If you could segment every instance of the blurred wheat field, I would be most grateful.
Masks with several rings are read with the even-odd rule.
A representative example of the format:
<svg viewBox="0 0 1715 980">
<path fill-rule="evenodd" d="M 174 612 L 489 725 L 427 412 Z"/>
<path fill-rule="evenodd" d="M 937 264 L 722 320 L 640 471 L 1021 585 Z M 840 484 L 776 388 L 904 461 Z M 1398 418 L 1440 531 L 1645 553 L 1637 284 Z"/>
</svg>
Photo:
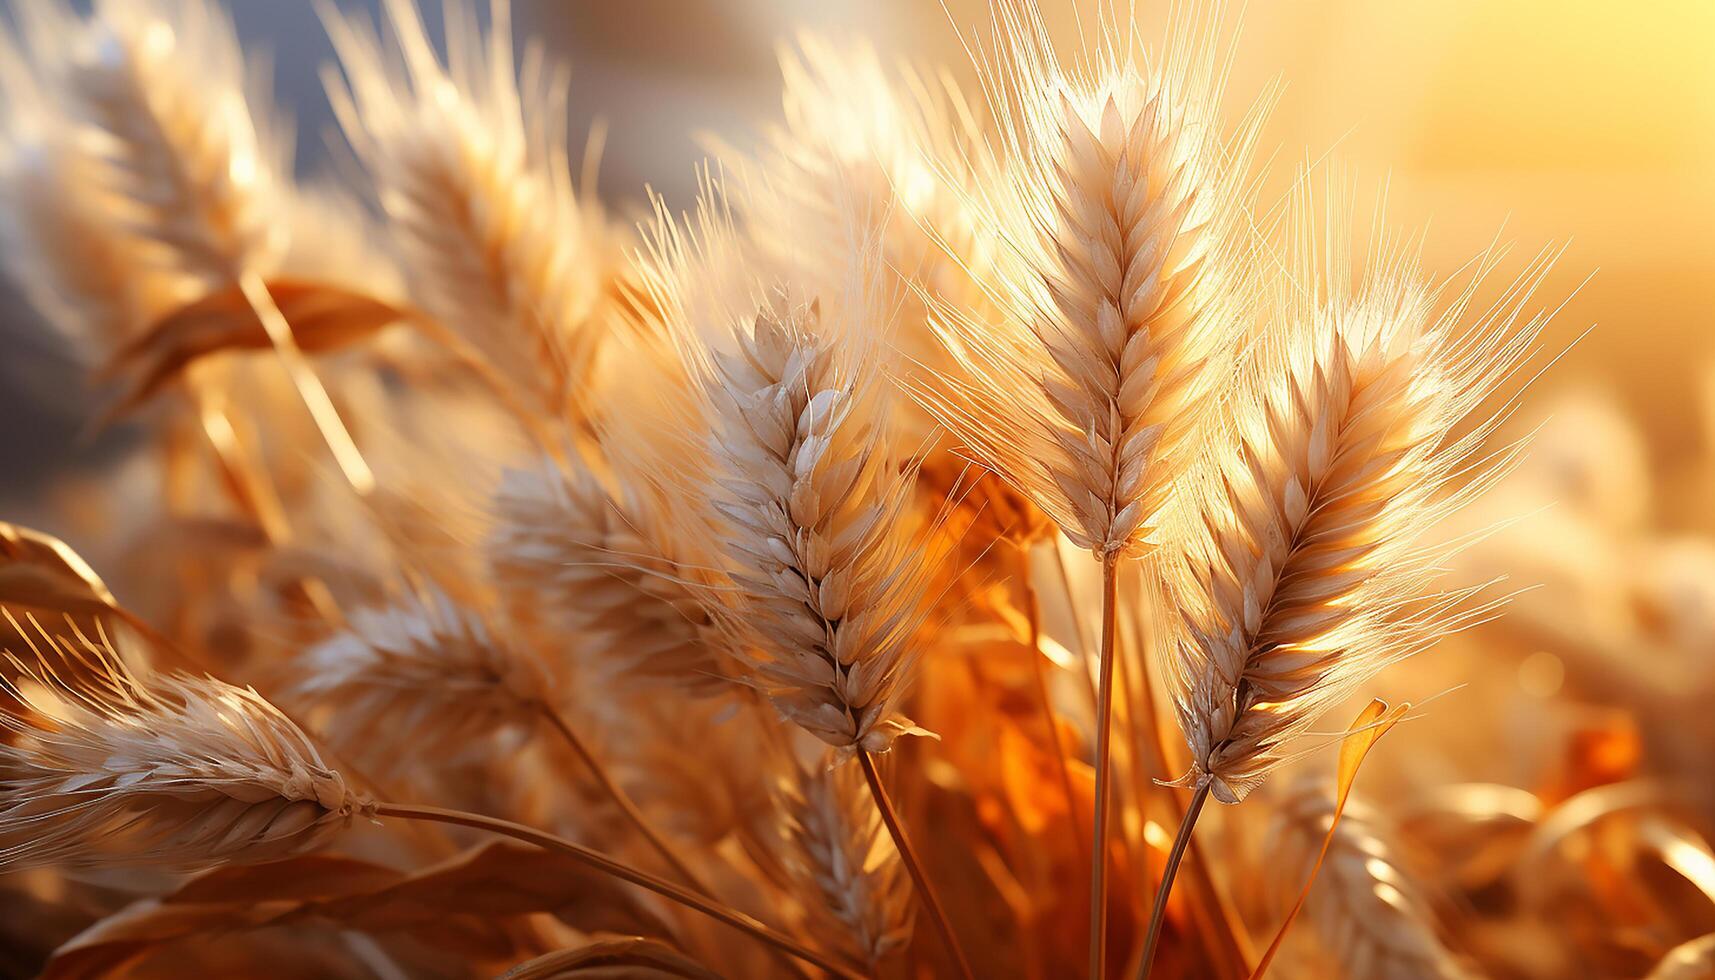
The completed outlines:
<svg viewBox="0 0 1715 980">
<path fill-rule="evenodd" d="M 872 5 L 485 2 L 269 4 L 239 0 L 13 0 L 0 18 L 0 260 L 5 267 L 0 569 L 0 974 L 22 976 L 1715 977 L 1715 798 L 1706 775 L 1715 630 L 1715 356 L 1701 326 L 1714 313 L 1715 9 L 1685 0 L 1633 11 L 1595 3 L 1120 5 L 1024 0 Z"/>
</svg>

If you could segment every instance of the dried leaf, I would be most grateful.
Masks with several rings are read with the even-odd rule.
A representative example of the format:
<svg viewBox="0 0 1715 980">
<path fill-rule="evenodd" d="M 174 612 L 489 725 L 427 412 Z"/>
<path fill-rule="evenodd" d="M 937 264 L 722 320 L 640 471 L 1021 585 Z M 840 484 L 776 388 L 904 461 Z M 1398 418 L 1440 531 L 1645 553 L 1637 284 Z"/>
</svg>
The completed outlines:
<svg viewBox="0 0 1715 980">
<path fill-rule="evenodd" d="M 534 913 L 552 913 L 581 931 L 670 936 L 672 931 L 624 885 L 570 858 L 511 842 L 495 842 L 464 853 L 434 867 L 410 875 L 355 858 L 311 854 L 263 865 L 218 869 L 195 877 L 169 896 L 140 901 L 96 923 L 55 952 L 43 975 L 54 980 L 76 980 L 106 976 L 151 950 L 209 932 L 230 932 L 307 922 L 330 923 L 341 929 L 375 933 L 406 933 L 423 943 L 475 961 L 506 961 L 521 954 L 508 920 Z"/>
<path fill-rule="evenodd" d="M 89 565 L 65 543 L 49 535 L 0 521 L 0 604 L 11 604 L 75 615 L 101 614 L 113 611 L 117 604 L 111 593 Z"/>
<path fill-rule="evenodd" d="M 601 940 L 576 949 L 556 951 L 517 965 L 503 975 L 501 980 L 556 980 L 573 977 L 591 980 L 649 977 L 676 977 L 694 980 L 718 980 L 718 975 L 669 946 L 654 940 L 629 937 Z"/>
<path fill-rule="evenodd" d="M 516 842 L 494 841 L 377 891 L 353 895 L 306 907 L 304 914 L 327 918 L 353 928 L 377 931 L 435 926 L 447 915 L 503 917 L 548 911 L 584 932 L 604 931 L 634 935 L 672 935 L 670 928 L 642 905 L 630 887 L 566 855 L 542 851 Z"/>
<path fill-rule="evenodd" d="M 1251 976 L 1251 980 L 1260 980 L 1268 969 L 1305 902 L 1326 857 L 1360 767 L 1371 747 L 1404 716 L 1410 705 L 1405 702 L 1391 709 L 1385 700 L 1375 699 L 1355 719 L 1341 745 L 1336 786 L 1336 801 L 1328 831 L 1302 890 Z"/>
<path fill-rule="evenodd" d="M 197 359 L 225 351 L 270 349 L 269 337 L 237 284 L 173 311 L 119 350 L 103 371 L 104 375 L 133 374 L 133 380 L 120 400 L 106 415 L 107 421 L 123 415 L 140 405 Z M 325 283 L 278 279 L 266 283 L 269 292 L 284 315 L 300 348 L 307 353 L 325 352 L 348 346 L 403 318 L 407 311 L 371 297 Z"/>
</svg>

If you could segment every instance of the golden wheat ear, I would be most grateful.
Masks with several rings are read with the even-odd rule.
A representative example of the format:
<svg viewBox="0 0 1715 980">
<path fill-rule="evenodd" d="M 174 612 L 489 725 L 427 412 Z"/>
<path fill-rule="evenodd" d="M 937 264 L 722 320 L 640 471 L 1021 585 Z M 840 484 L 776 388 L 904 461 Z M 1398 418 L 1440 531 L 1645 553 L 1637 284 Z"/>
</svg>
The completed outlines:
<svg viewBox="0 0 1715 980">
<path fill-rule="evenodd" d="M 1074 69 L 1058 60 L 1034 4 L 1014 0 L 1002 5 L 995 53 L 979 59 L 1004 165 L 972 199 L 978 233 L 995 242 L 993 261 L 981 278 L 985 302 L 972 310 L 944 300 L 934 305 L 933 322 L 955 367 L 914 381 L 916 397 L 984 464 L 1026 494 L 1076 542 L 1105 562 L 1147 551 L 1177 472 L 1190 453 L 1211 385 L 1225 378 L 1254 298 L 1248 214 L 1249 160 L 1266 103 L 1260 103 L 1230 139 L 1221 139 L 1216 121 L 1223 82 L 1212 43 L 1169 51 L 1160 66 L 1141 66 L 1110 37 L 1089 64 Z"/>
<path fill-rule="evenodd" d="M 659 490 L 674 541 L 707 542 L 708 566 L 719 578 L 698 591 L 710 616 L 741 665 L 738 678 L 768 695 L 783 716 L 845 753 L 885 751 L 896 736 L 917 730 L 897 711 L 918 653 L 916 633 L 933 598 L 923 586 L 931 561 L 917 546 L 909 497 L 915 467 L 899 458 L 887 409 L 888 385 L 880 355 L 890 320 L 877 295 L 874 243 L 853 232 L 857 256 L 834 276 L 818 258 L 799 266 L 762 261 L 732 217 L 757 203 L 754 197 L 728 209 L 727 194 L 767 194 L 766 190 L 724 190 L 710 184 L 695 216 L 682 223 L 662 214 L 651 234 L 644 272 L 658 317 L 651 330 L 674 343 L 693 397 L 677 421 L 685 454 L 656 458 L 643 476 Z"/>
<path fill-rule="evenodd" d="M 1353 267 L 1343 248 L 1326 257 L 1315 254 L 1305 205 L 1295 225 L 1300 245 L 1270 324 L 1227 403 L 1229 422 L 1211 434 L 1209 449 L 1192 474 L 1170 578 L 1178 614 L 1170 670 L 1177 713 L 1193 757 L 1186 785 L 1208 788 L 1219 801 L 1236 803 L 1288 754 L 1287 746 L 1333 704 L 1374 673 L 1493 611 L 1469 589 L 1440 590 L 1434 585 L 1448 550 L 1428 543 L 1427 533 L 1505 472 L 1517 449 L 1484 449 L 1500 417 L 1476 414 L 1532 351 L 1545 317 L 1525 312 L 1550 258 L 1539 257 L 1494 308 L 1471 313 L 1470 290 L 1439 301 L 1409 253 L 1383 241 L 1367 266 Z M 1345 241 L 1346 217 L 1338 200 L 1326 241 Z"/>
<path fill-rule="evenodd" d="M 0 725 L 11 736 L 0 744 L 0 868 L 132 866 L 181 870 L 275 859 L 312 848 L 357 816 L 373 813 L 373 801 L 352 789 L 299 728 L 253 690 L 202 677 L 171 675 L 139 680 L 124 667 L 104 636 L 41 637 L 29 655 L 10 655 L 16 676 L 0 682 L 24 707 L 0 716 Z"/>
<path fill-rule="evenodd" d="M 492 498 L 492 527 L 485 547 L 493 576 L 517 619 L 536 621 L 564 638 L 566 649 L 590 679 L 612 676 L 627 682 L 709 696 L 733 689 L 721 642 L 698 598 L 695 571 L 674 563 L 643 500 L 608 489 L 610 484 L 579 453 L 570 453 L 567 461 L 541 460 L 537 467 L 508 470 Z"/>
<path fill-rule="evenodd" d="M 426 585 L 406 591 L 391 603 L 353 612 L 348 627 L 306 651 L 295 664 L 289 704 L 302 703 L 310 722 L 337 749 L 395 763 L 407 752 L 425 759 L 509 727 L 529 728 L 541 719 L 544 707 L 553 703 L 551 675 L 530 650 L 520 647 L 505 624 L 479 609 L 454 600 L 436 587 Z"/>
<path fill-rule="evenodd" d="M 411 0 L 388 0 L 388 39 L 324 2 L 319 7 L 340 63 L 323 74 L 339 123 L 371 179 L 408 278 L 411 296 L 442 328 L 456 335 L 531 411 L 557 422 L 583 397 L 597 340 L 592 319 L 606 282 L 586 227 L 589 222 L 570 183 L 563 127 L 567 81 L 563 74 L 545 72 L 540 58 L 525 57 L 522 78 L 515 69 L 510 16 L 506 0 L 493 1 L 486 37 L 463 5 L 449 5 L 445 39 L 452 54 L 442 63 Z"/>
<path fill-rule="evenodd" d="M 858 767 L 832 765 L 833 760 L 825 755 L 806 764 L 793 764 L 774 782 L 773 793 L 780 822 L 782 866 L 796 893 L 805 896 L 812 913 L 813 928 L 836 948 L 851 950 L 872 967 L 909 943 L 913 932 L 911 883 L 866 788 Z"/>
</svg>

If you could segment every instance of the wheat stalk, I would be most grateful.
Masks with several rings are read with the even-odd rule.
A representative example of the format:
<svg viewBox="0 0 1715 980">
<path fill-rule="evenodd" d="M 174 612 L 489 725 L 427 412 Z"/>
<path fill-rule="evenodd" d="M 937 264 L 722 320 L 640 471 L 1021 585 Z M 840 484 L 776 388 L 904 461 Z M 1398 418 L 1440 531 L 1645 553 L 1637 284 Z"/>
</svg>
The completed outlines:
<svg viewBox="0 0 1715 980">
<path fill-rule="evenodd" d="M 558 420 L 582 397 L 596 340 L 590 321 L 603 290 L 598 263 L 592 260 L 584 229 L 588 220 L 570 183 L 563 128 L 567 82 L 562 73 L 546 71 L 541 58 L 527 52 L 522 79 L 515 73 L 508 3 L 494 0 L 486 38 L 475 28 L 465 7 L 448 6 L 448 63 L 440 61 L 411 0 L 388 0 L 389 46 L 372 30 L 323 3 L 322 16 L 343 70 L 324 72 L 325 84 L 343 130 L 373 180 L 397 250 L 407 270 L 412 297 L 428 314 L 474 349 L 534 409 Z"/>
<path fill-rule="evenodd" d="M 30 658 L 8 656 L 19 677 L 0 681 L 28 710 L 0 715 L 0 726 L 12 735 L 0 752 L 0 868 L 138 866 L 184 869 L 275 859 L 310 848 L 356 816 L 373 814 L 375 805 L 331 769 L 301 730 L 253 690 L 188 675 L 158 676 L 143 682 L 131 674 L 101 634 L 93 640 L 80 633 L 70 639 L 43 637 Z"/>
<path fill-rule="evenodd" d="M 1376 816 L 1359 800 L 1348 801 L 1322 865 L 1319 888 L 1312 891 L 1306 911 L 1328 953 L 1341 965 L 1343 975 L 1388 980 L 1468 980 L 1472 975 L 1437 937 L 1433 914 L 1377 827 Z M 1297 788 L 1278 804 L 1273 817 L 1269 853 L 1279 858 L 1280 895 L 1293 896 L 1314 864 L 1332 819 L 1333 802 L 1325 785 L 1313 784 Z"/>
</svg>

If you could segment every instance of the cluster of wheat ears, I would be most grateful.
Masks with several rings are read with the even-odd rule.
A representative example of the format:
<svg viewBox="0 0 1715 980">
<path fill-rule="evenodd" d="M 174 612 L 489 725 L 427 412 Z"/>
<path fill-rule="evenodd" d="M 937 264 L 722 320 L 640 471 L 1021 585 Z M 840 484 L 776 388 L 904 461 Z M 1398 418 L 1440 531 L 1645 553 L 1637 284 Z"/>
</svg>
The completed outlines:
<svg viewBox="0 0 1715 980">
<path fill-rule="evenodd" d="M 1470 540 L 1434 528 L 1506 471 L 1517 450 L 1494 440 L 1546 318 L 1531 305 L 1550 255 L 1480 302 L 1497 249 L 1445 283 L 1427 278 L 1409 241 L 1355 226 L 1344 185 L 1308 165 L 1286 194 L 1264 201 L 1257 146 L 1271 97 L 1224 124 L 1230 54 L 1217 13 L 1188 11 L 1153 49 L 1121 17 L 1092 30 L 1077 57 L 1058 56 L 1031 0 L 996 0 L 993 23 L 962 31 L 979 79 L 973 92 L 855 45 L 805 38 L 784 49 L 785 117 L 750 148 L 711 147 L 695 206 L 611 216 L 568 151 L 566 74 L 532 48 L 515 60 L 505 4 L 479 22 L 455 2 L 438 46 L 409 0 L 388 0 L 382 26 L 320 7 L 338 59 L 323 74 L 339 128 L 340 182 L 294 179 L 285 130 L 223 13 L 203 0 L 100 1 L 88 16 L 49 1 L 21 3 L 0 44 L 0 253 L 21 290 L 89 366 L 109 409 L 159 445 L 155 476 L 128 504 L 153 537 L 139 589 L 166 594 L 143 615 L 54 537 L 1 525 L 0 873 L 142 894 L 53 953 L 49 976 L 105 976 L 198 937 L 275 931 L 274 967 L 333 975 L 685 976 L 1261 976 L 1311 891 L 1392 871 L 1341 812 L 1363 753 L 1404 711 L 1377 703 L 1331 733 L 1316 726 L 1377 672 L 1495 609 L 1477 586 L 1437 584 L 1450 556 Z M 1231 894 L 1250 880 L 1193 832 L 1209 801 L 1239 806 L 1281 765 L 1320 748 L 1333 781 L 1265 802 L 1306 840 L 1273 852 L 1298 898 L 1273 923 L 1240 923 Z M 1408 899 L 1410 882 L 1384 877 L 1397 900 L 1328 914 L 1392 917 L 1364 976 L 1460 976 Z"/>
</svg>

